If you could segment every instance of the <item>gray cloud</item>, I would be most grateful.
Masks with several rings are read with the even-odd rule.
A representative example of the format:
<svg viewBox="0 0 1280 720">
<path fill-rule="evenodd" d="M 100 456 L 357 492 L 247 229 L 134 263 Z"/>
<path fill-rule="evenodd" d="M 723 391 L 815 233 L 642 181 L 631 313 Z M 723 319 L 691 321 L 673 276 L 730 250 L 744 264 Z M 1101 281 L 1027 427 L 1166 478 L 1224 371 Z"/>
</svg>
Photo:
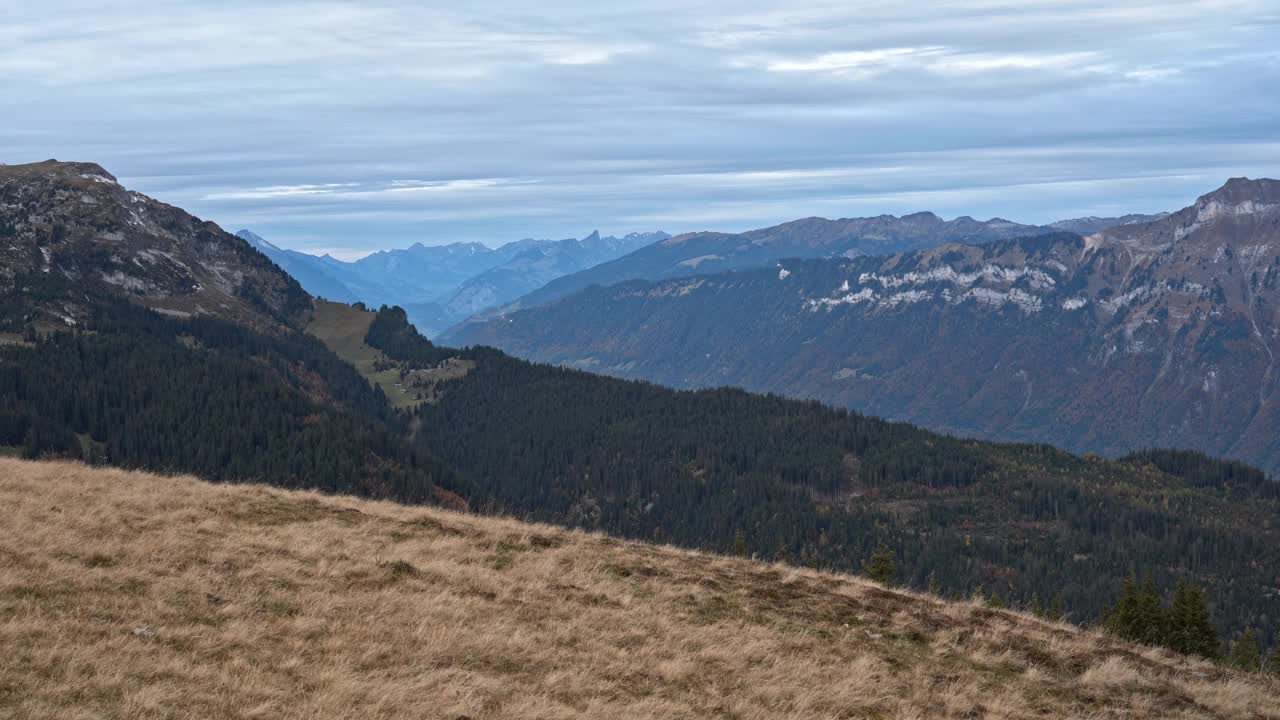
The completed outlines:
<svg viewBox="0 0 1280 720">
<path fill-rule="evenodd" d="M 476 2 L 455 11 L 416 3 L 186 2 L 153 7 L 107 2 L 6 3 L 0 0 L 0 79 L 8 111 L 0 129 L 0 161 L 21 162 L 52 157 L 100 161 L 130 185 L 232 228 L 248 225 L 285 247 L 352 250 L 463 240 L 498 242 L 525 236 L 567 237 L 590 231 L 742 229 L 808 215 L 840 216 L 921 210 L 1041 222 L 1069 215 L 1174 209 L 1233 175 L 1280 175 L 1280 28 L 1269 0 L 1095 2 L 1091 0 L 964 0 L 957 2 L 674 3 Z"/>
</svg>

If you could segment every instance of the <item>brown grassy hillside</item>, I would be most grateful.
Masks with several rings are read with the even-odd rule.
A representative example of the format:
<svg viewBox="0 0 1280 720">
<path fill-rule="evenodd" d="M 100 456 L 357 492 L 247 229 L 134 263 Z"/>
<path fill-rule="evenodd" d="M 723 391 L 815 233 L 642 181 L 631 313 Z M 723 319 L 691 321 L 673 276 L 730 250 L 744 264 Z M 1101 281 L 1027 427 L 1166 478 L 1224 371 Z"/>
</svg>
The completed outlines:
<svg viewBox="0 0 1280 720">
<path fill-rule="evenodd" d="M 886 590 L 855 578 L 630 543 L 546 527 L 417 508 L 54 463 L 0 462 L 0 718 L 257 718 L 455 718 L 1280 718 L 1280 684 L 1012 613 Z"/>
</svg>

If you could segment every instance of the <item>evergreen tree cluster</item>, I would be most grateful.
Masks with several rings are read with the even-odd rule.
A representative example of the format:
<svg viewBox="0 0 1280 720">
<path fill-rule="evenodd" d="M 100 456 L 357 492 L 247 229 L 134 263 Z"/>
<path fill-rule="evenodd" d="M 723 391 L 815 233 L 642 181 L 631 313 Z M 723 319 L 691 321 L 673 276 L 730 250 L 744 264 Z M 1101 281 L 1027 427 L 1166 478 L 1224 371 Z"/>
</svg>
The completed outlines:
<svg viewBox="0 0 1280 720">
<path fill-rule="evenodd" d="M 404 443 L 405 419 L 392 413 L 382 393 L 313 338 L 298 334 L 280 337 L 261 336 L 225 322 L 209 319 L 173 320 L 123 303 L 104 307 L 88 332 L 50 334 L 29 347 L 11 346 L 0 349 L 0 444 L 20 446 L 25 457 L 66 456 L 132 468 L 195 473 L 212 480 L 255 480 L 293 488 L 311 488 L 420 502 L 432 500 L 437 483 L 448 484 L 453 474 L 424 451 Z"/>
<path fill-rule="evenodd" d="M 408 321 L 406 311 L 398 306 L 390 307 L 383 305 L 375 315 L 366 334 L 365 342 L 372 347 L 380 349 L 389 357 L 416 368 L 427 368 L 457 354 L 453 350 L 437 347 L 421 335 L 416 330 Z"/>
<path fill-rule="evenodd" d="M 1221 655 L 1218 635 L 1211 619 L 1204 592 L 1198 587 L 1182 580 L 1178 581 L 1170 603 L 1164 603 L 1150 575 L 1140 587 L 1135 576 L 1131 575 L 1124 581 L 1119 601 L 1105 614 L 1104 627 L 1116 636 L 1150 645 L 1161 646 L 1185 654 L 1215 659 Z"/>
<path fill-rule="evenodd" d="M 1133 464 L 1151 464 L 1167 474 L 1181 478 L 1193 487 L 1221 489 L 1245 497 L 1260 495 L 1268 497 L 1280 497 L 1280 483 L 1271 480 L 1261 470 L 1237 461 L 1213 458 L 1200 451 L 1165 449 L 1146 449 L 1128 455 L 1121 461 Z"/>
</svg>

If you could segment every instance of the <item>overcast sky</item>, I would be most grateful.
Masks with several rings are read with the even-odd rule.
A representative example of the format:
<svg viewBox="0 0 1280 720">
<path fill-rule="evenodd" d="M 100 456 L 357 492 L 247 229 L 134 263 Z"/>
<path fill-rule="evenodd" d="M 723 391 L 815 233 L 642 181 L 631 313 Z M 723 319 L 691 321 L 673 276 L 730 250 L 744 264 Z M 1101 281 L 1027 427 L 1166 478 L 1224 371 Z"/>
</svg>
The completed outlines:
<svg viewBox="0 0 1280 720">
<path fill-rule="evenodd" d="M 1177 209 L 1235 175 L 1280 177 L 1280 3 L 1275 0 L 1084 2 L 1041 0 L 921 2 L 673 2 L 654 0 L 428 3 L 200 2 L 130 3 L 0 0 L 0 163 L 49 159 L 98 161 L 128 185 L 234 230 L 246 226 L 282 246 L 351 256 L 377 248 L 476 240 L 492 244 L 529 236 L 554 238 L 647 230 L 747 229 L 810 215 L 841 217 L 917 211 L 1042 222 L 1069 216 Z"/>
</svg>

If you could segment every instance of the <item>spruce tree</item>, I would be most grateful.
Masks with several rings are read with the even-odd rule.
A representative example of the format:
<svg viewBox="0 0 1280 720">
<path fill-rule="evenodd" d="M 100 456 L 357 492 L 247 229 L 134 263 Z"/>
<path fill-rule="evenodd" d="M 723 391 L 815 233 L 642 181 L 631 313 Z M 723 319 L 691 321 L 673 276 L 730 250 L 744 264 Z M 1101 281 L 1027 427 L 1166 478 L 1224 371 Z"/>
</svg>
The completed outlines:
<svg viewBox="0 0 1280 720">
<path fill-rule="evenodd" d="M 1230 665 L 1238 669 L 1250 672 L 1256 672 L 1261 670 L 1261 660 L 1256 635 L 1253 629 L 1247 629 L 1231 644 L 1227 660 Z"/>
<path fill-rule="evenodd" d="M 1145 579 L 1137 598 L 1135 625 L 1133 639 L 1152 645 L 1167 645 L 1167 624 L 1166 612 L 1159 594 L 1155 586 L 1152 576 L 1148 574 Z"/>
<path fill-rule="evenodd" d="M 1139 638 L 1140 630 L 1140 598 L 1135 574 L 1131 573 L 1123 582 L 1120 597 L 1115 606 L 1107 611 L 1104 616 L 1104 626 L 1107 631 L 1120 638 L 1135 640 Z"/>
<path fill-rule="evenodd" d="M 893 554 L 882 542 L 872 555 L 868 561 L 864 562 L 864 572 L 870 580 L 885 585 L 891 585 L 896 572 L 896 567 Z"/>
<path fill-rule="evenodd" d="M 1217 632 L 1213 624 L 1207 605 L 1205 594 L 1199 587 L 1193 587 L 1191 591 L 1192 595 L 1191 607 L 1192 611 L 1190 627 L 1192 643 L 1191 652 L 1214 660 L 1220 656 L 1220 644 Z"/>
</svg>

